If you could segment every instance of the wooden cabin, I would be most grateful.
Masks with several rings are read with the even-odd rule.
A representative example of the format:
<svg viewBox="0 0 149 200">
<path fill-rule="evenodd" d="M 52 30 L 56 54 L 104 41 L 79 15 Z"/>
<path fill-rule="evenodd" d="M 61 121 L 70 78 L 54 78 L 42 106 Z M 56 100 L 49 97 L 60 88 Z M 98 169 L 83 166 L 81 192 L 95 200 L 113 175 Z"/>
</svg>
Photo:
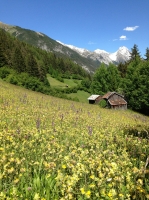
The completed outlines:
<svg viewBox="0 0 149 200">
<path fill-rule="evenodd" d="M 99 95 L 92 95 L 87 99 L 89 100 L 89 104 L 94 104 L 98 103 L 101 99 L 102 97 Z"/>
<path fill-rule="evenodd" d="M 111 108 L 112 109 L 127 109 L 127 103 L 122 95 L 115 92 L 110 92 L 106 93 L 106 94 L 102 96 L 102 100 L 103 98 L 107 103 L 107 107 Z"/>
</svg>

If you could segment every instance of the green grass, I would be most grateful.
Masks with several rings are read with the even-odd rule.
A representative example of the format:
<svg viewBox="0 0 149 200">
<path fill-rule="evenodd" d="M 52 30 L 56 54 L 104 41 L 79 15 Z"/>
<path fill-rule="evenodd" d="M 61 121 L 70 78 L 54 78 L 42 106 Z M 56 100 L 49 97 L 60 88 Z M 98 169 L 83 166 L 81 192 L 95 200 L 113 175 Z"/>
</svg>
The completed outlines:
<svg viewBox="0 0 149 200">
<path fill-rule="evenodd" d="M 66 83 L 63 83 L 50 76 L 50 73 L 49 75 L 48 73 L 47 78 L 49 82 L 51 87 L 61 87 L 59 88 L 63 87 L 66 87 Z"/>
<path fill-rule="evenodd" d="M 68 85 L 69 87 L 73 87 L 78 85 L 77 84 L 81 83 L 81 80 L 68 79 L 64 79 L 64 83 Z"/>
<path fill-rule="evenodd" d="M 50 76 L 50 73 L 49 75 L 48 73 L 47 78 L 50 83 L 51 87 L 64 88 L 66 88 L 66 85 L 68 85 L 68 87 L 73 87 L 78 85 L 81 81 L 81 80 L 68 79 L 64 79 L 64 82 L 61 82 L 54 78 Z"/>
<path fill-rule="evenodd" d="M 68 96 L 73 98 L 77 97 L 78 98 L 80 102 L 87 103 L 88 103 L 88 102 L 87 98 L 91 95 L 89 93 L 84 91 L 79 90 L 77 91 L 79 92 L 75 93 L 68 94 Z"/>
<path fill-rule="evenodd" d="M 50 76 L 52 75 L 48 74 L 47 77 L 48 81 L 50 82 L 50 86 L 54 88 L 67 88 L 66 86 L 68 85 L 69 88 L 74 87 L 81 83 L 81 80 L 68 79 L 64 79 L 64 83 L 59 81 L 56 79 Z M 79 102 L 88 103 L 88 102 L 87 98 L 91 95 L 89 93 L 84 91 L 78 90 L 77 93 L 75 93 L 67 94 L 68 97 L 76 98 L 75 97 L 79 99 Z"/>
</svg>

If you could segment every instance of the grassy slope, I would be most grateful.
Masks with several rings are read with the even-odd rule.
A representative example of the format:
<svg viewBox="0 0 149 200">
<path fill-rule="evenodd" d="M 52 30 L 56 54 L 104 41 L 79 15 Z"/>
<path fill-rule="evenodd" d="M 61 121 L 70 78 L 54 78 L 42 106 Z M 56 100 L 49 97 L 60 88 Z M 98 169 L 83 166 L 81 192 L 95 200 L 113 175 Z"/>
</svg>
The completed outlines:
<svg viewBox="0 0 149 200">
<path fill-rule="evenodd" d="M 69 101 L 30 91 L 7 83 L 0 80 L 0 86 L 1 90 L 0 97 L 0 123 L 1 155 L 0 164 L 2 172 L 1 176 L 0 195 L 1 199 L 44 199 L 48 200 L 53 199 L 57 200 L 62 199 L 105 199 L 109 200 L 116 199 L 131 199 L 145 199 L 149 192 L 148 188 L 149 182 L 149 178 L 146 159 L 149 154 L 148 140 L 129 135 L 129 130 L 142 133 L 149 130 L 149 118 L 133 112 L 102 109 L 95 105 L 84 104 L 77 102 Z"/>
<path fill-rule="evenodd" d="M 51 87 L 62 88 L 62 89 L 66 88 L 66 85 L 68 85 L 68 87 L 72 87 L 77 86 L 77 83 L 78 85 L 81 81 L 81 80 L 65 79 L 64 78 L 64 83 L 59 81 L 54 78 L 52 78 L 48 73 L 47 77 L 50 83 Z M 83 91 L 80 91 L 80 90 L 76 93 L 67 94 L 67 96 L 74 98 L 75 98 L 75 97 L 79 99 L 79 101 L 84 103 L 88 103 L 88 102 L 87 98 L 91 95 L 87 92 Z"/>
<path fill-rule="evenodd" d="M 80 80 L 68 79 L 64 79 L 64 83 L 68 85 L 70 87 L 77 86 L 77 84 L 78 84 L 82 81 Z"/>
<path fill-rule="evenodd" d="M 79 99 L 79 102 L 88 103 L 88 102 L 87 98 L 91 95 L 87 92 L 79 90 L 77 93 L 72 93 L 67 95 L 70 97 L 75 98 L 75 97 Z"/>
<path fill-rule="evenodd" d="M 50 74 L 48 74 L 47 77 L 50 83 L 51 87 L 66 88 L 66 85 L 68 85 L 68 87 L 73 87 L 78 85 L 76 84 L 78 84 L 82 81 L 80 80 L 68 79 L 64 79 L 64 82 L 61 82 L 50 76 Z"/>
<path fill-rule="evenodd" d="M 51 87 L 64 88 L 66 88 L 66 83 L 61 82 L 52 77 L 48 74 L 47 77 Z"/>
</svg>

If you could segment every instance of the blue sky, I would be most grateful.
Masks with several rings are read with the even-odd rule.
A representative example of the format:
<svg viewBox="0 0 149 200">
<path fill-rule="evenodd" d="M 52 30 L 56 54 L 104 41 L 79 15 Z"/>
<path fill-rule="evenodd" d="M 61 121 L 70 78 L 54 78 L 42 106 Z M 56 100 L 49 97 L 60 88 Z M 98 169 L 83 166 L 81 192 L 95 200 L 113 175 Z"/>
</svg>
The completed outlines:
<svg viewBox="0 0 149 200">
<path fill-rule="evenodd" d="M 81 48 L 85 48 L 91 51 L 97 49 L 101 49 L 111 53 L 116 51 L 119 47 L 124 46 L 131 50 L 134 44 L 137 44 L 142 57 L 145 54 L 147 46 L 149 49 L 149 0 L 0 0 L 0 21 L 10 25 L 15 25 L 43 33 L 54 39 L 66 44 L 70 44 Z"/>
</svg>

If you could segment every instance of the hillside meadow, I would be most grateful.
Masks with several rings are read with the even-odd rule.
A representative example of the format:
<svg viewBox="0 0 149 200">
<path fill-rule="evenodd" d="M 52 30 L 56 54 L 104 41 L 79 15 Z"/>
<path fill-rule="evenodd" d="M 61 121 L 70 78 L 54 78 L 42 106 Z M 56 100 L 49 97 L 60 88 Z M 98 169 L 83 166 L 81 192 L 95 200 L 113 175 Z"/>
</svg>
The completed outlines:
<svg viewBox="0 0 149 200">
<path fill-rule="evenodd" d="M 62 88 L 66 88 L 66 84 L 68 87 L 72 87 L 77 86 L 78 83 L 81 83 L 81 80 L 67 79 L 65 77 L 64 82 L 62 82 L 58 81 L 55 77 L 54 79 L 50 74 L 47 74 L 47 78 L 50 84 L 50 86 L 55 87 Z"/>
<path fill-rule="evenodd" d="M 99 106 L 65 100 L 30 91 L 17 86 L 14 86 L 0 80 L 0 163 L 1 168 L 0 181 L 0 199 L 5 200 L 71 200 L 84 200 L 88 199 L 95 200 L 125 200 L 136 199 L 140 200 L 149 199 L 149 118 L 137 113 L 128 110 L 124 111 L 101 109 Z"/>
<path fill-rule="evenodd" d="M 73 78 L 69 79 L 66 79 L 65 77 L 64 82 L 61 82 L 55 78 L 54 78 L 49 74 L 47 74 L 47 78 L 50 84 L 51 88 L 67 89 L 65 88 L 69 87 L 67 88 L 72 88 L 78 86 L 79 86 L 79 85 L 81 82 L 81 80 L 71 79 Z M 90 93 L 83 90 L 80 90 L 78 88 L 74 94 L 73 92 L 69 94 L 65 93 L 66 96 L 69 97 L 70 97 L 76 100 L 77 98 L 77 101 L 85 103 L 88 103 L 88 99 L 87 98 L 91 95 Z"/>
</svg>

